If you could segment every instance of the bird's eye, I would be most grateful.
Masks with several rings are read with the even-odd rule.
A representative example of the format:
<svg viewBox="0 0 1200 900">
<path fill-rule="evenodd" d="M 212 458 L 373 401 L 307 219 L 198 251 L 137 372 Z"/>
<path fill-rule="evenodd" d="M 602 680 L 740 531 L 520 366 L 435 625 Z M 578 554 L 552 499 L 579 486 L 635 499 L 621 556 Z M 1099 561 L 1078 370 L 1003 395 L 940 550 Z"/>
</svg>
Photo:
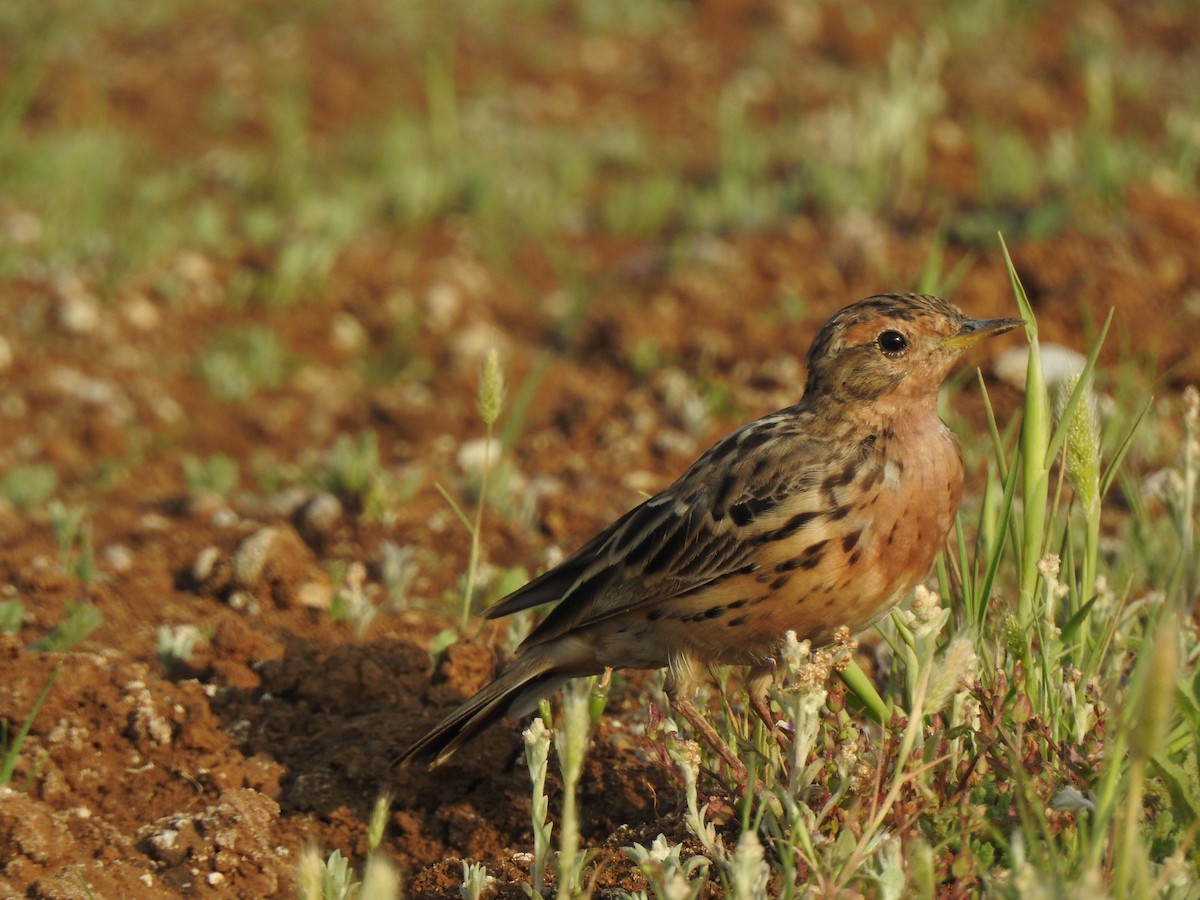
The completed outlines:
<svg viewBox="0 0 1200 900">
<path fill-rule="evenodd" d="M 902 333 L 892 330 L 881 332 L 877 340 L 878 345 L 883 352 L 890 356 L 902 353 L 908 346 L 908 340 Z"/>
</svg>

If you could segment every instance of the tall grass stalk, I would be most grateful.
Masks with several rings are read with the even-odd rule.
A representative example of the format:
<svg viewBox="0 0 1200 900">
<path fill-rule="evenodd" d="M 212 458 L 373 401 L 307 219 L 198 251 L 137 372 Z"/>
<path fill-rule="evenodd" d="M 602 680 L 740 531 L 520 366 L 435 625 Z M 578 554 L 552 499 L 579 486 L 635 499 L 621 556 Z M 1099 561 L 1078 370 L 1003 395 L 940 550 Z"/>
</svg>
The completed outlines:
<svg viewBox="0 0 1200 900">
<path fill-rule="evenodd" d="M 563 782 L 562 810 L 558 859 L 556 870 L 558 882 L 556 897 L 574 897 L 579 891 L 587 858 L 580 851 L 579 815 L 577 808 L 577 796 L 584 758 L 588 747 L 590 726 L 589 707 L 593 679 L 576 679 L 569 683 L 562 696 L 562 716 L 554 743 L 559 759 Z"/>
<path fill-rule="evenodd" d="M 485 440 L 477 500 L 473 522 L 469 526 L 471 537 L 470 549 L 460 624 L 463 631 L 468 627 L 472 613 L 479 570 L 484 509 L 486 505 L 489 475 L 492 464 L 492 452 L 494 428 L 503 408 L 505 389 L 504 377 L 499 361 L 498 351 L 493 348 L 486 354 L 479 386 L 478 411 L 485 426 Z"/>
<path fill-rule="evenodd" d="M 551 839 L 553 824 L 548 821 L 548 799 L 545 793 L 545 783 L 550 745 L 550 733 L 541 717 L 535 717 L 524 733 L 525 755 L 532 783 L 532 795 L 531 812 L 534 843 L 534 859 L 531 874 L 533 896 L 541 896 L 546 887 L 545 876 L 551 857 Z"/>
<path fill-rule="evenodd" d="M 1182 489 L 1180 493 L 1180 509 L 1177 516 L 1180 546 L 1180 559 L 1175 588 L 1172 592 L 1181 606 L 1191 602 L 1200 591 L 1200 555 L 1197 551 L 1195 527 L 1197 487 L 1200 480 L 1200 390 L 1190 385 L 1184 392 L 1184 438 L 1182 472 Z"/>
<path fill-rule="evenodd" d="M 1032 626 L 1034 597 L 1038 578 L 1037 564 L 1042 555 L 1048 496 L 1049 465 L 1052 460 L 1047 458 L 1047 448 L 1050 438 L 1050 417 L 1048 396 L 1042 369 L 1037 324 L 1027 297 L 1007 248 L 1002 241 L 1005 261 L 1025 327 L 1029 350 L 1025 387 L 1025 401 L 1020 441 L 1023 511 L 1019 546 L 1020 574 L 1017 612 L 1018 626 L 1025 632 Z M 1020 655 L 1027 671 L 1031 661 L 1027 643 Z"/>
<path fill-rule="evenodd" d="M 1131 707 L 1134 711 L 1129 726 L 1129 771 L 1128 787 L 1115 837 L 1113 884 L 1114 896 L 1149 896 L 1151 874 L 1144 862 L 1146 850 L 1141 831 L 1145 814 L 1144 803 L 1148 763 L 1161 749 L 1170 718 L 1178 665 L 1176 634 L 1178 626 L 1173 612 L 1168 610 L 1161 617 L 1153 635 L 1147 635 L 1148 647 L 1140 659 Z"/>
</svg>

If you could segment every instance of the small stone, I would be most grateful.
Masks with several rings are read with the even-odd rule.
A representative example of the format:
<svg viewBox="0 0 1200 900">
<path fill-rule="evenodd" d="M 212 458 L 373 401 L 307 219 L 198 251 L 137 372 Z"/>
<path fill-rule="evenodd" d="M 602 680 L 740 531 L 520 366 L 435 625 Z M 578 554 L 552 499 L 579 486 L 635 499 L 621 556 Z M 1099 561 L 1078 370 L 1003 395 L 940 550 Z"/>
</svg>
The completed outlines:
<svg viewBox="0 0 1200 900">
<path fill-rule="evenodd" d="M 177 865 L 183 862 L 187 854 L 187 848 L 180 839 L 180 833 L 178 829 L 172 828 L 166 828 L 149 837 L 148 842 L 151 857 L 167 865 Z"/>
<path fill-rule="evenodd" d="M 252 594 L 246 591 L 234 591 L 229 596 L 227 602 L 230 607 L 236 611 L 240 611 L 252 616 L 258 615 L 261 610 L 260 606 Z"/>
<path fill-rule="evenodd" d="M 439 282 L 430 287 L 425 298 L 427 321 L 432 330 L 445 333 L 457 320 L 462 304 L 462 298 L 461 293 L 455 285 L 447 282 Z"/>
<path fill-rule="evenodd" d="M 102 552 L 103 559 L 115 572 L 122 573 L 128 572 L 132 567 L 134 558 L 132 552 L 127 546 L 120 544 L 106 546 Z"/>
<path fill-rule="evenodd" d="M 365 346 L 367 339 L 367 333 L 360 321 L 354 316 L 348 313 L 340 313 L 334 319 L 331 325 L 330 339 L 332 347 L 339 351 L 349 353 L 358 351 Z"/>
<path fill-rule="evenodd" d="M 203 286 L 213 280 L 214 273 L 213 267 L 209 260 L 199 253 L 194 251 L 182 251 L 175 259 L 175 273 L 185 281 L 194 286 Z"/>
<path fill-rule="evenodd" d="M 250 586 L 258 583 L 273 547 L 279 536 L 279 529 L 274 527 L 265 527 L 243 540 L 232 557 L 234 579 L 239 585 Z"/>
<path fill-rule="evenodd" d="M 56 285 L 59 296 L 57 315 L 58 324 L 66 331 L 73 334 L 84 334 L 92 332 L 99 325 L 100 311 L 96 298 L 77 276 L 63 276 Z"/>
<path fill-rule="evenodd" d="M 246 538 L 234 552 L 231 561 L 232 587 L 252 591 L 256 596 L 265 598 L 268 594 L 277 606 L 286 607 L 298 603 L 298 590 L 302 585 L 320 579 L 313 576 L 321 572 L 311 550 L 290 525 L 263 527 Z"/>
<path fill-rule="evenodd" d="M 140 293 L 136 293 L 128 297 L 121 306 L 121 314 L 128 325 L 141 332 L 148 332 L 157 328 L 161 322 L 161 314 L 158 308 L 148 297 Z"/>
<path fill-rule="evenodd" d="M 303 532 L 316 535 L 325 534 L 332 530 L 342 516 L 343 508 L 339 499 L 332 493 L 323 491 L 313 495 L 299 508 L 297 518 Z"/>
<path fill-rule="evenodd" d="M 331 583 L 319 581 L 310 581 L 300 586 L 296 593 L 296 600 L 299 605 L 306 608 L 325 610 L 329 609 L 332 604 L 334 593 Z"/>
<path fill-rule="evenodd" d="M 485 462 L 493 472 L 500 458 L 501 448 L 500 440 L 483 437 L 463 442 L 457 456 L 457 462 L 463 473 L 469 476 L 477 476 L 482 472 Z"/>
<path fill-rule="evenodd" d="M 1049 386 L 1065 384 L 1067 380 L 1081 371 L 1086 363 L 1086 357 L 1074 350 L 1056 343 L 1041 343 L 1040 350 L 1044 382 Z M 1029 355 L 1029 348 L 1022 346 L 1013 348 L 1001 354 L 994 366 L 994 371 L 998 378 L 1015 387 L 1023 389 L 1025 384 L 1026 371 Z"/>
<path fill-rule="evenodd" d="M 215 546 L 209 545 L 200 551 L 195 560 L 192 567 L 192 575 L 195 582 L 201 584 L 209 580 L 213 573 L 215 565 L 220 557 L 220 550 Z"/>
</svg>

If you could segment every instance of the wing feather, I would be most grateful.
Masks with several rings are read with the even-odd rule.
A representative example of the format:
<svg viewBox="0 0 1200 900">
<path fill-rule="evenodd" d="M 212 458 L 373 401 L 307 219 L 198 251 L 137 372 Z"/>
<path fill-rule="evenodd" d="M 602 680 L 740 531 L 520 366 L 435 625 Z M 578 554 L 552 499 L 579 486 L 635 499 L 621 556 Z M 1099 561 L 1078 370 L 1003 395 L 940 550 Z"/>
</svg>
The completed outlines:
<svg viewBox="0 0 1200 900">
<path fill-rule="evenodd" d="M 553 601 L 562 601 L 524 642 L 529 646 L 551 640 L 571 630 L 710 587 L 729 576 L 755 571 L 763 542 L 755 538 L 770 533 L 821 502 L 812 477 L 806 475 L 815 465 L 806 465 L 806 421 L 794 407 L 751 423 L 709 449 L 673 486 L 631 510 L 558 565 L 486 611 L 489 619 Z M 781 477 L 781 472 L 800 473 L 790 478 Z"/>
</svg>

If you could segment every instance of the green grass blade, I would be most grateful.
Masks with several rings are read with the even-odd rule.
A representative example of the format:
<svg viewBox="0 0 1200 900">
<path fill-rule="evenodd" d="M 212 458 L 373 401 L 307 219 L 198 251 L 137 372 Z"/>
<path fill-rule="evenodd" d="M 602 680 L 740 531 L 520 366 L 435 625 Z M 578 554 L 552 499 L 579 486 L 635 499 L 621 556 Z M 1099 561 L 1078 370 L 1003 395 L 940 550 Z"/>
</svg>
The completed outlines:
<svg viewBox="0 0 1200 900">
<path fill-rule="evenodd" d="M 36 717 L 54 684 L 62 668 L 60 663 L 52 671 L 31 709 L 11 743 L 5 750 L 0 766 L 0 785 L 6 785 L 10 783 L 23 743 L 30 731 Z"/>
<path fill-rule="evenodd" d="M 852 694 L 859 699 L 872 719 L 879 724 L 886 724 L 891 718 L 891 708 L 881 697 L 870 679 L 862 670 L 852 658 L 845 668 L 837 674 L 846 685 Z"/>
</svg>

